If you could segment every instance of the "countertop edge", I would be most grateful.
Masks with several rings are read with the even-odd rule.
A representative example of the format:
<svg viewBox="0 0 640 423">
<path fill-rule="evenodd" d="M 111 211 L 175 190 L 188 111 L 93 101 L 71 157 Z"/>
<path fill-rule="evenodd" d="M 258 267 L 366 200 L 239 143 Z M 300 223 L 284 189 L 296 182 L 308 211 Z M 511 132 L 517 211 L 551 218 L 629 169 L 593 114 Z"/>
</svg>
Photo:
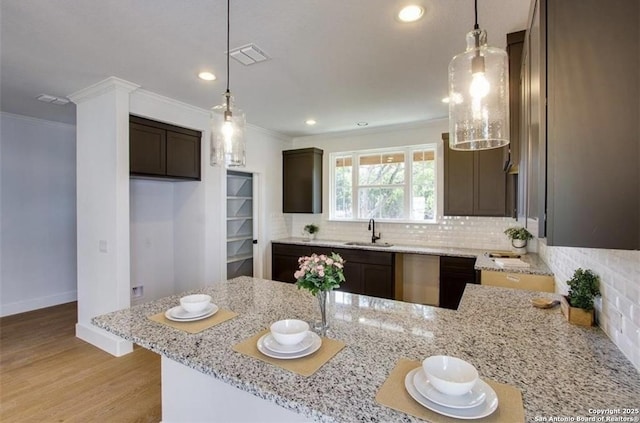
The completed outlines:
<svg viewBox="0 0 640 423">
<path fill-rule="evenodd" d="M 99 315 L 90 320 L 93 325 L 112 334 L 134 343 L 159 355 L 175 361 L 185 366 L 221 381 L 243 391 L 265 400 L 270 401 L 280 406 L 321 423 L 337 423 L 336 420 L 306 405 L 296 401 L 285 398 L 272 392 L 267 391 L 256 385 L 230 376 L 223 372 L 217 371 L 213 367 L 199 366 L 193 361 L 178 354 L 174 354 L 151 343 L 146 342 L 140 338 L 115 330 L 105 325 L 97 319 Z M 241 354 L 241 353 L 231 350 L 231 353 Z"/>
</svg>

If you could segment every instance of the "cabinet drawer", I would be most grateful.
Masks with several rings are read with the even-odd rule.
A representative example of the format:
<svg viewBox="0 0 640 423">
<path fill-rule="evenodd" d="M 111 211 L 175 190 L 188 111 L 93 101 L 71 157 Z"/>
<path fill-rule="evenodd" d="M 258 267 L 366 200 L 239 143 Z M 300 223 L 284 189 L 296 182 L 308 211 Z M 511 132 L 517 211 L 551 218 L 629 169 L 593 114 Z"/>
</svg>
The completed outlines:
<svg viewBox="0 0 640 423">
<path fill-rule="evenodd" d="M 501 287 L 522 289 L 527 290 L 547 292 L 555 292 L 554 281 L 553 276 L 538 275 L 517 273 L 490 271 L 483 271 L 481 273 L 481 284 L 485 285 Z"/>
<path fill-rule="evenodd" d="M 310 245 L 284 244 L 276 243 L 272 243 L 272 250 L 273 254 L 293 256 L 298 257 L 305 256 L 309 256 L 314 253 L 319 254 L 329 254 L 336 249 L 331 249 L 327 247 L 321 247 Z"/>
</svg>

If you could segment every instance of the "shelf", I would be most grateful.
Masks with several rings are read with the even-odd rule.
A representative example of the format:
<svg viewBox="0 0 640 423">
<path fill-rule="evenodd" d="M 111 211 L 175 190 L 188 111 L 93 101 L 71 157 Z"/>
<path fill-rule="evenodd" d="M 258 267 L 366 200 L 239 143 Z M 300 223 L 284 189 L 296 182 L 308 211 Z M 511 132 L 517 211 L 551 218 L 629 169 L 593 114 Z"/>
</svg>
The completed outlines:
<svg viewBox="0 0 640 423">
<path fill-rule="evenodd" d="M 246 260 L 254 258 L 252 254 L 244 254 L 242 255 L 232 256 L 227 258 L 227 263 L 231 263 Z"/>
<path fill-rule="evenodd" d="M 233 242 L 238 241 L 249 240 L 253 241 L 253 237 L 249 235 L 245 235 L 247 236 L 241 236 L 229 237 L 225 240 L 228 242 Z"/>
<path fill-rule="evenodd" d="M 233 217 L 227 217 L 227 221 L 231 221 L 246 220 L 252 220 L 252 216 L 235 216 Z"/>
<path fill-rule="evenodd" d="M 227 196 L 227 199 L 234 200 L 252 200 L 252 197 L 250 196 Z"/>
</svg>

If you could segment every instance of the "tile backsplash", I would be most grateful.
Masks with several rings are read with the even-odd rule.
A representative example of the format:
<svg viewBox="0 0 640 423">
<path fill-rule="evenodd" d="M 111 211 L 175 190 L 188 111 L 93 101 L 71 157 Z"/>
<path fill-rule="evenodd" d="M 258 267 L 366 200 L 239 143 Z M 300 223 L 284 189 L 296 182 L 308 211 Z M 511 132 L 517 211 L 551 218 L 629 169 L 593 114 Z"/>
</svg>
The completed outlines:
<svg viewBox="0 0 640 423">
<path fill-rule="evenodd" d="M 565 281 L 570 279 L 577 268 L 590 269 L 600 277 L 600 285 L 601 297 L 596 300 L 596 313 L 598 324 L 634 365 L 640 372 L 640 251 L 592 249 L 587 248 L 557 247 L 546 246 L 544 242 L 539 242 L 539 254 L 548 265 L 555 275 L 557 293 L 567 294 L 568 289 Z"/>
<path fill-rule="evenodd" d="M 503 233 L 506 228 L 517 225 L 514 219 L 508 218 L 474 217 L 462 217 L 446 216 L 439 219 L 437 224 L 376 222 L 376 233 L 380 232 L 381 237 L 379 241 L 407 245 L 416 245 L 440 247 L 451 247 L 502 250 L 509 250 L 511 246 L 509 239 Z M 354 222 L 332 221 L 323 219 L 318 215 L 293 215 L 290 236 L 302 236 L 303 227 L 307 224 L 312 223 L 319 225 L 318 239 L 323 239 L 343 241 L 370 241 L 372 232 L 367 230 L 368 222 Z M 531 243 L 531 247 L 535 249 L 535 243 Z"/>
</svg>

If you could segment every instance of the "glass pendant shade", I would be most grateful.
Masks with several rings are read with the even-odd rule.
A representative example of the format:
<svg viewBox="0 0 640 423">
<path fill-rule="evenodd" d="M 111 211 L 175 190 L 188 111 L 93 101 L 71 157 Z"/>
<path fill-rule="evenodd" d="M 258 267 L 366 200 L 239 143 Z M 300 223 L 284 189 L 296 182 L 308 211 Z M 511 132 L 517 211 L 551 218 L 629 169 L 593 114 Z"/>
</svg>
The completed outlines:
<svg viewBox="0 0 640 423">
<path fill-rule="evenodd" d="M 246 162 L 245 153 L 245 115 L 241 110 L 233 106 L 233 97 L 223 94 L 224 99 L 223 104 L 213 107 L 211 114 L 211 165 L 223 164 L 229 167 L 244 167 Z"/>
<path fill-rule="evenodd" d="M 467 34 L 467 50 L 453 58 L 449 65 L 449 138 L 450 148 L 454 150 L 481 150 L 501 147 L 509 144 L 509 98 L 508 75 L 508 56 L 504 50 L 487 46 L 485 30 L 475 29 Z"/>
</svg>

